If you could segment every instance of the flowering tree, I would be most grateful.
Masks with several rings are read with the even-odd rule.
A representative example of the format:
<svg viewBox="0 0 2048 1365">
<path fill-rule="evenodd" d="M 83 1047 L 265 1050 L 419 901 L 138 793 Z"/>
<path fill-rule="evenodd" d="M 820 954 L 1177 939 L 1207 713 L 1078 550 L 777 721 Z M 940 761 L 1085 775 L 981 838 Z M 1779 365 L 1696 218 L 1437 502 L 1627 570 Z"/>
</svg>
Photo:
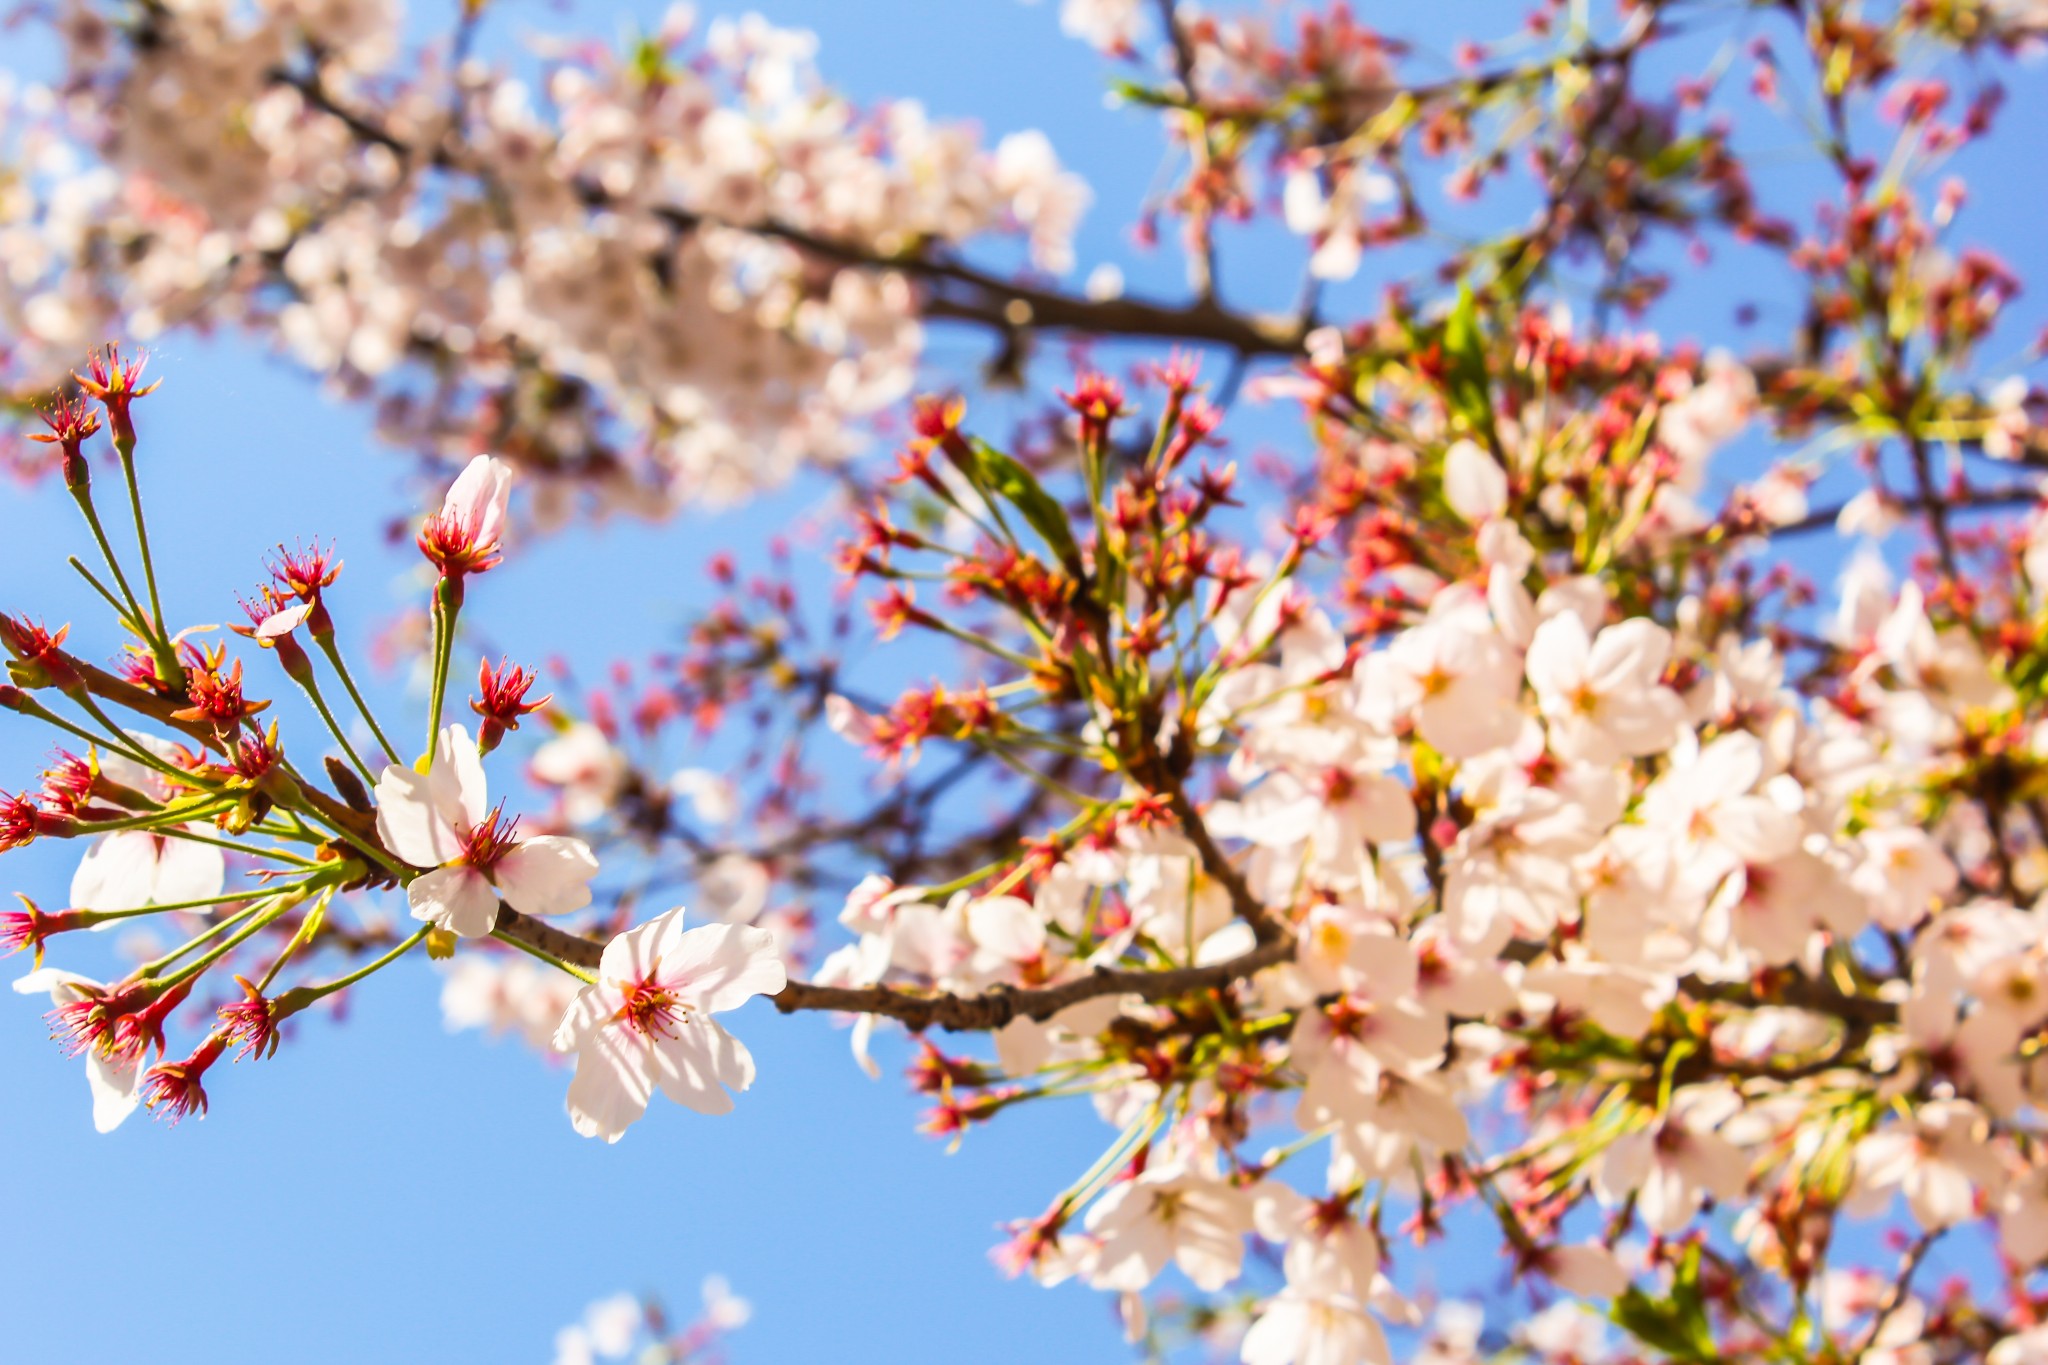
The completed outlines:
<svg viewBox="0 0 2048 1365">
<path fill-rule="evenodd" d="M 2039 393 L 1979 357 L 2012 323 L 2016 277 L 1963 239 L 1969 201 L 1946 161 L 1995 133 L 2008 57 L 2048 39 L 2048 13 L 2030 2 L 1539 5 L 1515 39 L 1468 46 L 1445 77 L 1337 4 L 1248 17 L 1125 0 L 1066 0 L 1058 21 L 1106 53 L 1123 100 L 1156 116 L 1173 154 L 1138 230 L 1177 242 L 1189 292 L 1167 303 L 1064 282 L 1086 192 L 1036 133 L 983 145 L 907 103 L 863 111 L 821 86 L 803 34 L 679 19 L 626 49 L 549 48 L 536 87 L 473 56 L 480 4 L 442 41 L 411 45 L 378 4 L 55 6 L 69 66 L 57 90 L 12 108 L 0 303 L 28 470 L 48 468 L 78 503 L 111 630 L 0 618 L 12 679 L 0 703 L 64 748 L 41 782 L 0 803 L 0 845 L 78 840 L 69 904 L 0 918 L 65 1046 L 84 1057 L 98 1124 L 203 1113 L 225 1055 L 289 1064 L 285 1025 L 376 972 L 442 957 L 447 1014 L 573 1058 L 566 1108 L 578 1132 L 616 1142 L 658 1097 L 713 1115 L 743 1103 L 755 1063 L 721 1018 L 753 998 L 846 1021 L 861 1066 L 884 1029 L 908 1033 L 933 1132 L 956 1140 L 1015 1105 L 1088 1100 L 1112 1134 L 1100 1160 L 1009 1230 L 1003 1269 L 1111 1292 L 1154 1351 L 1235 1335 L 1244 1362 L 1584 1360 L 1604 1319 L 1623 1359 L 2047 1363 L 2048 1156 L 2035 1091 L 2048 1086 L 2048 729 L 2048 521 L 2025 467 L 2048 464 Z M 231 641 L 158 593 L 135 411 L 143 364 L 92 341 L 228 324 L 271 340 L 377 411 L 391 440 L 460 471 L 423 523 L 426 714 L 373 715 L 338 643 L 341 560 L 321 542 L 279 551 Z M 649 514 L 810 477 L 849 528 L 821 574 L 709 569 L 721 597 L 688 638 L 608 689 L 544 696 L 528 668 L 476 660 L 463 621 L 522 530 L 620 509 Z M 1490 1236 L 1550 1308 L 1505 1337 L 1427 1299 L 1429 1245 Z M 1733 352 L 1644 330 L 1682 274 L 1758 280 L 1786 335 Z M 1226 229 L 1266 217 L 1298 240 L 1299 306 L 1267 317 L 1225 303 Z M 919 367 L 928 330 L 989 336 L 985 383 L 1025 385 L 1038 415 L 1001 434 Z M 50 966 L 80 930 L 149 917 L 165 950 L 105 983 Z M 744 731 L 751 777 L 656 768 L 659 736 Z M 1222 453 L 1240 400 L 1300 413 L 1290 447 L 1246 470 Z M 1751 177 L 1751 149 L 1799 135 L 1814 153 L 1781 204 Z M 486 771 L 525 722 L 540 800 L 493 800 Z M 844 645 L 869 629 L 902 647 L 861 676 Z M 1380 269 L 1377 305 L 1344 313 L 1342 282 Z M 1943 1288 L 1922 1271 L 1948 1248 L 1971 1273 Z M 278 670 L 307 708 L 266 715 Z M 1831 530 L 1873 547 L 1845 557 L 1812 545 Z M 355 907 L 403 901 L 406 934 Z M 1055 374 L 1048 338 L 1084 356 Z"/>
</svg>

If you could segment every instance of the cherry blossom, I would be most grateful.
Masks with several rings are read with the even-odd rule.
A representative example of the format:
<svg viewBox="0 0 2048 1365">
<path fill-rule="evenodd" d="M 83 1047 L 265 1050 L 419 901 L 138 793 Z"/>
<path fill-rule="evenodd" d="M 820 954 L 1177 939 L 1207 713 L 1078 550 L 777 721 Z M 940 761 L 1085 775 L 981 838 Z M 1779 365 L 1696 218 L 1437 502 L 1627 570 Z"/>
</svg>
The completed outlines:
<svg viewBox="0 0 2048 1365">
<path fill-rule="evenodd" d="M 506 818 L 502 807 L 488 808 L 482 764 L 465 728 L 454 724 L 440 731 L 431 764 L 425 773 L 393 764 L 385 769 L 376 786 L 379 834 L 398 857 L 426 872 L 407 883 L 407 897 L 414 917 L 462 937 L 487 936 L 497 923 L 500 899 L 521 913 L 546 916 L 570 913 L 590 903 L 589 883 L 598 870 L 596 859 L 582 839 L 555 835 L 519 838 L 516 818 Z"/>
<path fill-rule="evenodd" d="M 1114 1186 L 1090 1208 L 1086 1222 L 1098 1245 L 1091 1281 L 1101 1287 L 1131 1291 L 1146 1287 L 1171 1263 L 1201 1288 L 1218 1289 L 1235 1278 L 1243 1258 L 1243 1239 L 1252 1222 L 1252 1195 L 1229 1184 L 1199 1159 L 1165 1160 Z"/>
<path fill-rule="evenodd" d="M 780 992 L 787 979 L 772 932 L 751 927 L 713 924 L 685 931 L 679 908 L 648 921 L 613 939 L 607 946 L 594 983 L 584 988 L 565 1012 L 551 1042 L 556 1051 L 575 1055 L 575 1074 L 568 1091 L 568 1110 L 577 1133 L 616 1142 L 642 1115 L 656 1090 L 697 1113 L 721 1114 L 734 1107 L 730 1092 L 747 1090 L 754 1078 L 754 1061 L 744 1046 L 709 1016 L 736 1008 L 754 995 Z"/>
<path fill-rule="evenodd" d="M 1242 1343 L 1241 1358 L 1245 1365 L 1338 1365 L 1342 1362 L 1371 1362 L 1375 1365 L 1391 1365 L 1393 1357 L 1383 1329 L 1367 1310 L 1333 1257 L 1306 1240 L 1289 1245 L 1286 1260 L 1286 1287 L 1266 1304 Z"/>
<path fill-rule="evenodd" d="M 116 1130 L 142 1102 L 139 1087 L 144 1068 L 143 1057 L 136 1051 L 92 1046 L 85 1049 L 86 1075 L 92 1099 L 92 1119 L 95 1130 L 103 1134 Z M 29 995 L 47 993 L 53 1007 L 59 1009 L 88 1002 L 106 988 L 100 983 L 50 966 L 32 971 L 14 981 L 15 992 Z"/>
<path fill-rule="evenodd" d="M 96 1124 L 231 1110 L 276 1067 L 319 1064 L 302 1031 L 379 1005 L 353 988 L 384 971 L 438 980 L 444 1022 L 570 1057 L 573 1128 L 615 1142 L 660 1091 L 698 1113 L 729 1111 L 756 1068 L 716 1015 L 768 994 L 788 1028 L 824 1014 L 871 1077 L 899 1064 L 930 1133 L 971 1161 L 985 1128 L 1056 1106 L 1102 1142 L 999 1235 L 998 1267 L 1108 1293 L 1146 1347 L 1280 1362 L 1686 1359 L 2036 1360 L 2048 1186 L 2048 756 L 2047 401 L 2010 238 L 1963 182 L 2048 28 L 2028 4 L 1864 7 L 1818 24 L 1688 3 L 1552 12 L 1435 55 L 1395 13 L 1071 0 L 1037 18 L 1082 40 L 1166 154 L 1141 194 L 1092 193 L 1042 132 L 948 122 L 908 97 L 855 103 L 828 84 L 818 39 L 759 18 L 668 17 L 624 46 L 551 37 L 513 55 L 487 7 L 431 37 L 387 3 L 153 6 L 136 16 L 70 0 L 23 20 L 51 26 L 59 84 L 0 96 L 0 386 L 38 429 L 0 452 L 77 507 L 90 617 L 0 616 L 0 717 L 60 752 L 0 797 L 0 851 L 78 840 L 68 904 L 27 857 L 0 951 L 31 953 L 61 1051 L 87 1056 Z M 375 646 L 424 686 L 398 703 L 359 681 L 335 545 L 276 551 L 238 627 L 188 598 L 191 527 L 147 522 L 145 493 L 184 467 L 145 447 L 156 366 L 96 337 L 248 336 L 366 408 L 431 482 L 408 601 Z M 765 530 L 655 574 L 683 616 L 656 641 L 487 663 L 468 656 L 528 603 L 490 570 L 540 536 L 613 518 L 704 517 L 803 472 Z M 619 1297 L 562 1333 L 561 1360 L 690 1358 L 746 1310 L 708 1292 L 703 1337 Z M 1510 1319 L 1438 1300 L 1438 1265 L 1477 1256 L 1539 1296 Z M 1129 236 L 1165 268 L 1084 259 L 1088 205 L 1136 206 Z M 504 749 L 543 799 L 523 822 L 487 795 L 483 759 Z M 1297 286 L 1266 289 L 1237 264 L 1245 240 Z M 105 983 L 41 964 L 112 951 Z M 478 734 L 445 723 L 473 669 Z"/>
</svg>

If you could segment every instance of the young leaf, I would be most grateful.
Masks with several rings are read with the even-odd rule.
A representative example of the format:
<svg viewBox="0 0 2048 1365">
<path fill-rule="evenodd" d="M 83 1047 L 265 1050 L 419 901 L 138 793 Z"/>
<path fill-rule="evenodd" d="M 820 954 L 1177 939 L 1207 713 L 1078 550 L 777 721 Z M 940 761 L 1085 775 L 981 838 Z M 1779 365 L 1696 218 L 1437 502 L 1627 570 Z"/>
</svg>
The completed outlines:
<svg viewBox="0 0 2048 1365">
<path fill-rule="evenodd" d="M 1029 470 L 1012 458 L 979 439 L 970 441 L 977 459 L 976 482 L 984 491 L 999 495 L 1014 506 L 1069 570 L 1079 576 L 1081 559 L 1064 510 L 1042 487 Z"/>
</svg>

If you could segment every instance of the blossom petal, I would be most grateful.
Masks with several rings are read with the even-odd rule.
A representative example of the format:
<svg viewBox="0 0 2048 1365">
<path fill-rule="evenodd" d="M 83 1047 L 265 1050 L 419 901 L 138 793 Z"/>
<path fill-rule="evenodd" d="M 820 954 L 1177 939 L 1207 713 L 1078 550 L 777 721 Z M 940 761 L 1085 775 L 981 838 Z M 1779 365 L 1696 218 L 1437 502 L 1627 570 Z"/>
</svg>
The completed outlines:
<svg viewBox="0 0 2048 1365">
<path fill-rule="evenodd" d="M 163 837 L 157 849 L 149 903 L 174 904 L 211 898 L 222 894 L 226 880 L 224 852 L 217 846 L 174 837 Z M 187 826 L 195 832 L 206 833 L 205 825 Z"/>
<path fill-rule="evenodd" d="M 480 757 L 474 742 L 463 725 L 455 724 L 443 728 L 437 741 L 434 762 L 427 776 L 430 797 L 440 815 L 452 824 L 473 827 L 482 823 L 488 811 L 487 786 Z"/>
<path fill-rule="evenodd" d="M 692 930 L 674 940 L 672 949 L 661 958 L 660 979 L 703 1012 L 714 1013 L 734 1009 L 756 994 L 774 995 L 787 985 L 786 969 L 778 953 L 774 932 L 753 926 L 714 924 Z"/>
<path fill-rule="evenodd" d="M 1586 682 L 1591 644 L 1584 624 L 1573 614 L 1566 612 L 1547 618 L 1536 629 L 1526 654 L 1525 669 L 1530 683 L 1548 704 L 1552 697 L 1567 698 Z"/>
<path fill-rule="evenodd" d="M 1509 492 L 1507 474 L 1494 458 L 1471 440 L 1459 440 L 1446 451 L 1443 473 L 1444 496 L 1454 512 L 1469 525 L 1475 525 L 1505 510 Z"/>
<path fill-rule="evenodd" d="M 407 888 L 408 901 L 414 918 L 463 937 L 486 937 L 496 925 L 498 896 L 486 879 L 473 868 L 462 864 L 434 869 L 417 878 Z"/>
<path fill-rule="evenodd" d="M 504 899 L 522 913 L 539 916 L 562 915 L 581 909 L 592 901 L 588 883 L 598 872 L 598 863 L 586 842 L 568 836 L 543 836 L 519 842 L 499 859 L 492 871 Z"/>
<path fill-rule="evenodd" d="M 73 908 L 106 911 L 138 909 L 148 904 L 156 869 L 158 836 L 143 830 L 128 830 L 102 836 L 90 845 L 72 879 L 69 900 Z"/>
<path fill-rule="evenodd" d="M 134 1059 L 112 1060 L 94 1051 L 88 1053 L 86 1070 L 93 1101 L 93 1118 L 95 1130 L 103 1134 L 112 1132 L 137 1108 L 140 1099 L 138 1087 L 142 1069 Z"/>
<path fill-rule="evenodd" d="M 625 1029 L 604 1028 L 589 1036 L 578 1050 L 575 1073 L 568 1089 L 566 1104 L 575 1131 L 581 1135 L 602 1137 L 608 1142 L 617 1142 L 627 1128 L 642 1116 L 653 1093 L 652 1050 L 636 1035 Z"/>
<path fill-rule="evenodd" d="M 553 1035 L 552 1046 L 558 1052 L 576 1051 L 605 1023 L 618 1015 L 625 1002 L 623 995 L 614 987 L 602 983 L 584 987 L 571 1002 Z"/>
<path fill-rule="evenodd" d="M 458 857 L 463 845 L 451 822 L 434 807 L 428 777 L 405 766 L 393 764 L 386 767 L 376 783 L 377 827 L 381 841 L 401 860 L 415 867 L 437 867 Z"/>
<path fill-rule="evenodd" d="M 509 464 L 489 455 L 479 455 L 472 458 L 452 484 L 444 498 L 443 515 L 450 516 L 469 531 L 474 542 L 480 546 L 500 542 L 508 503 L 512 474 Z"/>
<path fill-rule="evenodd" d="M 714 1021 L 702 1017 L 679 1025 L 673 1035 L 658 1039 L 653 1051 L 654 1079 L 661 1092 L 675 1102 L 702 1114 L 728 1113 L 735 1104 L 729 1091 L 743 1091 L 751 1085 L 756 1073 L 752 1057 L 743 1044 Z"/>
<path fill-rule="evenodd" d="M 1027 961 L 1040 955 L 1046 945 L 1045 923 L 1029 903 L 1018 897 L 1005 895 L 979 898 L 969 903 L 966 909 L 969 932 L 977 945 L 1000 958 L 1015 962 Z"/>
</svg>

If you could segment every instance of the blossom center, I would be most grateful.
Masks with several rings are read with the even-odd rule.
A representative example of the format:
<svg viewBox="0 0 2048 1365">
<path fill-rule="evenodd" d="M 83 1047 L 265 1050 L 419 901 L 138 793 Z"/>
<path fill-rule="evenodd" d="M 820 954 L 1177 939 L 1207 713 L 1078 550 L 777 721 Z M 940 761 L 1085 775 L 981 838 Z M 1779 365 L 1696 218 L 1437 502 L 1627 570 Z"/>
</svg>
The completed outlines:
<svg viewBox="0 0 2048 1365">
<path fill-rule="evenodd" d="M 690 1022 L 694 1016 L 693 1008 L 681 1000 L 671 987 L 650 976 L 624 985 L 622 991 L 624 1001 L 615 1018 L 633 1031 L 648 1037 L 675 1037 L 677 1025 Z"/>
<path fill-rule="evenodd" d="M 486 873 L 518 843 L 518 818 L 505 816 L 502 802 L 477 826 L 459 829 L 463 845 L 459 861 Z"/>
</svg>

